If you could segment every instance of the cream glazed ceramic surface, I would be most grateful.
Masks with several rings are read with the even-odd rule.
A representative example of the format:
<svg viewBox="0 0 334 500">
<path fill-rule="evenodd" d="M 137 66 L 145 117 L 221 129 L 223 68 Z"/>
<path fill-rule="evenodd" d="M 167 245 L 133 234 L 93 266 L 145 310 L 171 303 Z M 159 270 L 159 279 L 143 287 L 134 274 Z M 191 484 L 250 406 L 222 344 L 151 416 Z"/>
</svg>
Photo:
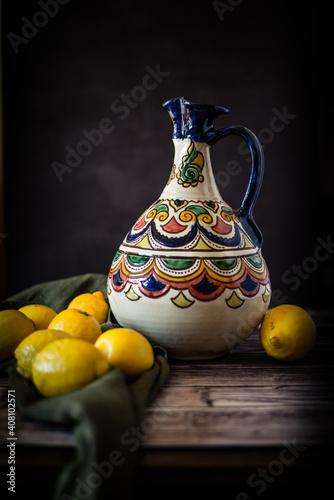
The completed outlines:
<svg viewBox="0 0 334 500">
<path fill-rule="evenodd" d="M 111 308 L 118 322 L 123 326 L 141 331 L 153 344 L 163 345 L 170 357 L 185 359 L 209 359 L 218 357 L 229 351 L 250 335 L 261 321 L 269 306 L 271 290 L 268 271 L 261 254 L 262 236 L 252 217 L 252 210 L 260 188 L 263 172 L 263 155 L 260 143 L 248 129 L 240 126 L 227 127 L 217 130 L 213 128 L 213 121 L 218 114 L 228 112 L 225 108 L 195 104 L 181 98 L 169 101 L 164 104 L 174 123 L 173 139 L 175 151 L 173 167 L 168 181 L 159 198 L 141 216 L 127 234 L 113 260 L 108 277 L 108 295 Z M 222 198 L 215 183 L 210 158 L 210 147 L 217 140 L 229 134 L 241 135 L 248 143 L 252 156 L 252 172 L 247 191 L 240 210 L 234 211 Z"/>
</svg>

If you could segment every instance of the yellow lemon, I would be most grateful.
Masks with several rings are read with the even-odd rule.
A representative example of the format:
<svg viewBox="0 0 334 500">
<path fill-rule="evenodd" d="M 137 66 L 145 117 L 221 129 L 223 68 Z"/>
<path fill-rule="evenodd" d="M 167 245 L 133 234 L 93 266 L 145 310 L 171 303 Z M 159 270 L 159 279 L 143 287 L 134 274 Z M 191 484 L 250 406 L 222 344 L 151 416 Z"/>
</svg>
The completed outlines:
<svg viewBox="0 0 334 500">
<path fill-rule="evenodd" d="M 35 324 L 36 330 L 46 329 L 51 321 L 57 314 L 53 309 L 47 306 L 39 304 L 33 304 L 22 307 L 18 310 L 25 314 L 28 318 L 32 319 Z"/>
<path fill-rule="evenodd" d="M 18 344 L 27 336 L 35 330 L 34 322 L 18 310 L 12 309 L 0 311 L 0 362 L 10 359 L 14 355 L 14 351 Z"/>
<path fill-rule="evenodd" d="M 17 361 L 16 369 L 20 374 L 29 379 L 32 379 L 32 365 L 34 358 L 38 351 L 42 349 L 44 346 L 53 341 L 62 338 L 69 338 L 70 336 L 66 333 L 60 330 L 42 329 L 44 330 L 38 330 L 25 337 L 15 350 L 14 354 Z"/>
<path fill-rule="evenodd" d="M 101 335 L 102 331 L 98 321 L 95 317 L 90 315 L 85 312 L 74 309 L 65 309 L 55 316 L 48 326 L 48 329 L 53 329 L 65 331 L 65 332 L 74 337 L 89 341 L 93 343 L 97 340 L 98 336 Z"/>
<path fill-rule="evenodd" d="M 107 372 L 111 367 L 100 352 L 95 348 L 93 344 L 84 340 L 71 337 L 62 339 L 55 340 L 44 347 L 37 353 L 32 364 L 32 375 L 33 381 L 38 390 L 45 396 L 55 396 L 63 394 L 79 389 Z"/>
<path fill-rule="evenodd" d="M 84 311 L 93 316 L 97 319 L 100 324 L 101 324 L 107 321 L 108 314 L 109 310 L 109 306 L 106 301 L 102 292 L 101 291 L 97 291 L 93 293 L 86 293 L 79 295 L 72 300 L 68 306 L 69 309 L 76 309 Z"/>
<path fill-rule="evenodd" d="M 108 330 L 99 336 L 95 344 L 107 360 L 112 366 L 121 368 L 125 374 L 128 380 L 135 379 L 138 375 L 147 370 L 153 365 L 154 357 L 152 346 L 144 336 L 138 332 L 130 329 L 122 328 L 117 328 Z"/>
<path fill-rule="evenodd" d="M 279 360 L 288 361 L 292 361 L 300 359 L 306 355 L 314 346 L 316 338 L 316 327 L 311 316 L 303 308 L 294 305 L 284 304 L 271 309 L 266 315 L 262 323 L 260 331 L 260 339 L 263 347 L 267 354 Z"/>
</svg>

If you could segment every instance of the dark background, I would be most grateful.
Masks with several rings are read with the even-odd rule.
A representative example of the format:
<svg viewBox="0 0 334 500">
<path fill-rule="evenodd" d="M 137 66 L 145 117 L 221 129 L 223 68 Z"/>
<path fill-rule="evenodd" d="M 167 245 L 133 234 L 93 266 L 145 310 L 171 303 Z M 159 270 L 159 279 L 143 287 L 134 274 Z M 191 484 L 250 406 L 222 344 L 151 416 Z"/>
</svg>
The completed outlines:
<svg viewBox="0 0 334 500">
<path fill-rule="evenodd" d="M 4 192 L 5 223 L 1 244 L 5 252 L 5 297 L 40 282 L 91 272 L 107 273 L 115 252 L 129 229 L 143 211 L 158 198 L 169 176 L 173 159 L 172 124 L 161 104 L 167 99 L 184 96 L 191 101 L 226 106 L 231 113 L 218 119 L 217 126 L 241 124 L 253 130 L 265 144 L 266 169 L 262 189 L 254 211 L 255 219 L 264 236 L 263 254 L 268 265 L 274 290 L 273 305 L 288 302 L 307 307 L 331 307 L 333 300 L 333 250 L 330 246 L 315 254 L 320 238 L 330 242 L 333 231 L 331 204 L 333 178 L 329 150 L 331 103 L 332 54 L 325 20 L 332 17 L 326 4 L 245 0 L 218 2 L 205 1 L 133 2 L 115 2 L 107 0 L 71 0 L 60 6 L 54 17 L 35 14 L 44 11 L 36 0 L 6 0 L 2 2 L 3 64 Z M 239 208 L 251 170 L 247 155 L 238 153 L 239 138 L 226 138 L 212 148 L 212 160 L 217 181 L 225 201 L 235 208 Z M 60 183 L 51 165 L 55 161 L 65 164 L 68 146 L 74 149 L 85 137 L 82 131 L 96 129 L 103 118 L 110 118 L 115 128 L 70 172 L 65 172 Z M 125 94 L 141 95 L 133 88 L 142 85 L 148 66 L 165 73 L 158 85 L 130 107 L 127 118 L 111 109 L 111 104 Z M 9 32 L 21 36 L 25 20 L 45 24 L 14 49 L 8 37 Z M 270 130 L 275 110 L 290 116 L 279 132 Z M 227 165 L 230 160 L 238 162 L 240 174 L 230 176 Z"/>
</svg>

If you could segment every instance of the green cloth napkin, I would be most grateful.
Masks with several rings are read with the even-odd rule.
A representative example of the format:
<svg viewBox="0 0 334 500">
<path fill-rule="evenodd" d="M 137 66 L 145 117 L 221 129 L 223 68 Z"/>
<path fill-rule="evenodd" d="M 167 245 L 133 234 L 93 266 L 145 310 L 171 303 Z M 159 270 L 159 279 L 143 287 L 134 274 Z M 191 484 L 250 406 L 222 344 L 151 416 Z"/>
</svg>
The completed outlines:
<svg viewBox="0 0 334 500">
<path fill-rule="evenodd" d="M 8 373 L 10 387 L 15 390 L 17 405 L 22 416 L 52 423 L 73 426 L 77 447 L 77 455 L 75 460 L 65 466 L 59 477 L 54 494 L 54 500 L 69 500 L 81 498 L 92 500 L 112 498 L 119 500 L 129 500 L 132 496 L 134 478 L 136 469 L 140 439 L 147 427 L 145 420 L 145 408 L 153 399 L 168 376 L 169 367 L 165 351 L 158 346 L 154 347 L 155 361 L 151 369 L 139 376 L 135 381 L 128 383 L 120 369 L 112 368 L 108 373 L 79 390 L 61 396 L 46 398 L 41 395 L 34 385 L 18 374 L 14 366 L 2 365 Z M 90 274 L 41 284 L 17 294 L 0 304 L 1 308 L 16 308 L 29 303 L 40 303 L 54 308 L 57 312 L 65 308 L 77 294 L 101 290 L 106 296 L 106 276 Z M 112 314 L 104 327 L 109 329 L 115 321 Z"/>
<path fill-rule="evenodd" d="M 90 273 L 83 275 L 41 283 L 33 286 L 15 294 L 10 297 L 5 301 L 0 302 L 0 310 L 4 309 L 13 308 L 17 309 L 25 305 L 34 303 L 41 304 L 51 307 L 58 313 L 67 307 L 73 298 L 82 293 L 92 293 L 98 290 L 103 292 L 107 301 L 107 277 L 103 274 L 94 274 Z"/>
</svg>

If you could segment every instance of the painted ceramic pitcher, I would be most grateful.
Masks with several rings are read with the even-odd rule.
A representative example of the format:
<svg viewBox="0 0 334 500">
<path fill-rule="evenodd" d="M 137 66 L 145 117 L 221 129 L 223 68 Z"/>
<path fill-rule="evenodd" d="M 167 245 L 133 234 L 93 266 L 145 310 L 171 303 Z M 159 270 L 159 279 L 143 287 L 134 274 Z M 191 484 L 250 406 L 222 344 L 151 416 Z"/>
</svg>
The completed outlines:
<svg viewBox="0 0 334 500">
<path fill-rule="evenodd" d="M 264 165 L 263 150 L 257 137 L 244 126 L 228 126 L 218 129 L 214 129 L 214 120 L 221 114 L 229 113 L 227 109 L 217 106 L 192 103 L 182 98 L 175 98 L 163 104 L 173 121 L 174 163 L 167 183 L 159 198 L 140 217 L 128 233 L 113 260 L 108 277 L 108 295 L 111 308 L 117 320 L 122 326 L 135 329 L 145 335 L 152 343 L 164 346 L 171 358 L 188 359 L 208 359 L 218 357 L 231 350 L 251 334 L 261 321 L 269 306 L 271 290 L 267 267 L 261 254 L 262 236 L 253 219 L 252 211 L 262 183 Z M 215 183 L 210 158 L 210 147 L 219 140 L 232 134 L 241 136 L 248 143 L 252 160 L 251 174 L 246 193 L 239 210 L 235 211 L 222 198 Z"/>
</svg>

